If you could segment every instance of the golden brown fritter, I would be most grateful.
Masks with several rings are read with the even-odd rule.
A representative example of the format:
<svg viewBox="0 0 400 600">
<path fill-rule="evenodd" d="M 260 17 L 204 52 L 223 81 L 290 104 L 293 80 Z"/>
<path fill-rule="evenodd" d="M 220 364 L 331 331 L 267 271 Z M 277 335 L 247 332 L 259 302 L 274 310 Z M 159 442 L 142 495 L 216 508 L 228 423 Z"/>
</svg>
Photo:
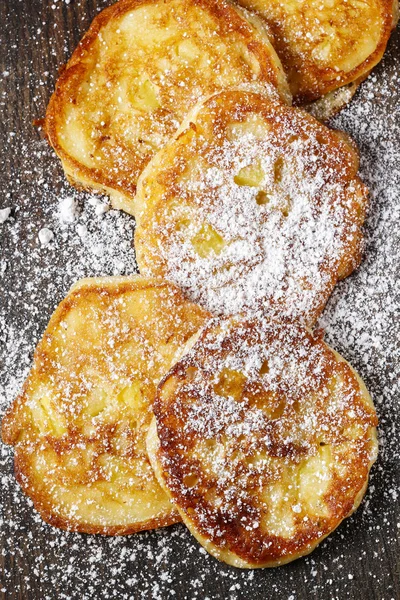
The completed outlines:
<svg viewBox="0 0 400 600">
<path fill-rule="evenodd" d="M 385 50 L 391 32 L 397 21 L 398 15 L 398 0 L 286 0 L 237 0 L 238 4 L 255 11 L 263 18 L 268 26 L 271 40 L 287 72 L 290 88 L 297 103 L 311 102 L 330 92 L 350 83 L 363 80 L 381 59 Z"/>
<path fill-rule="evenodd" d="M 204 306 L 216 316 L 240 313 L 278 316 L 312 325 L 321 313 L 337 281 L 347 276 L 360 262 L 362 251 L 362 229 L 367 203 L 367 190 L 357 175 L 358 157 L 353 143 L 341 133 L 330 130 L 302 110 L 281 104 L 255 93 L 230 90 L 213 96 L 198 106 L 187 118 L 174 139 L 157 154 L 141 175 L 135 200 L 137 224 L 135 243 L 137 261 L 141 274 L 165 277 L 181 287 L 190 298 Z"/>
<path fill-rule="evenodd" d="M 145 449 L 145 439 L 152 415 L 150 407 L 158 382 L 182 353 L 186 345 L 206 320 L 206 312 L 186 300 L 178 289 L 165 282 L 140 277 L 87 279 L 76 285 L 55 312 L 35 352 L 34 363 L 21 394 L 10 408 L 3 421 L 2 432 L 4 442 L 15 446 L 15 471 L 17 479 L 45 521 L 67 530 L 111 535 L 125 534 L 170 524 L 181 519 L 155 480 Z"/>
<path fill-rule="evenodd" d="M 370 468 L 377 456 L 376 416 L 373 404 L 364 384 L 347 362 L 321 340 L 302 327 L 271 321 L 242 321 L 232 318 L 210 321 L 193 349 L 172 369 L 159 385 L 153 408 L 156 416 L 149 430 L 147 447 L 151 461 L 159 480 L 178 509 L 184 522 L 203 546 L 215 557 L 237 567 L 248 568 L 278 566 L 309 553 L 348 516 L 357 508 L 365 492 Z"/>
</svg>

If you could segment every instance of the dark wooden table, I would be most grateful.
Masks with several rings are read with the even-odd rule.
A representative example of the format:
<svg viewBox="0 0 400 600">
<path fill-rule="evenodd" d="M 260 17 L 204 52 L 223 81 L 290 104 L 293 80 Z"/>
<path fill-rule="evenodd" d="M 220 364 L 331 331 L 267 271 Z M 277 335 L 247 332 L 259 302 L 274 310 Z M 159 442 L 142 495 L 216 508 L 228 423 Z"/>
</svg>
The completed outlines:
<svg viewBox="0 0 400 600">
<path fill-rule="evenodd" d="M 0 590 L 1 598 L 39 600 L 52 599 L 139 598 L 278 600 L 333 599 L 400 600 L 400 518 L 399 327 L 399 292 L 395 285 L 399 275 L 399 210 L 395 195 L 400 195 L 400 31 L 393 35 L 385 60 L 363 86 L 353 103 L 334 122 L 352 134 L 361 147 L 363 176 L 372 190 L 371 210 L 367 225 L 366 259 L 358 272 L 337 288 L 323 318 L 328 340 L 358 368 L 374 396 L 380 417 L 381 452 L 366 500 L 356 514 L 307 558 L 276 570 L 240 571 L 221 564 L 205 554 L 182 526 L 120 539 L 62 533 L 42 523 L 13 480 L 11 451 L 3 446 L 0 459 Z M 31 122 L 43 116 L 59 67 L 64 64 L 96 13 L 108 3 L 104 0 L 0 0 L 1 183 L 0 208 L 12 206 L 12 217 L 0 226 L 0 416 L 18 391 L 32 357 L 32 351 L 53 309 L 76 279 L 85 275 L 136 272 L 131 245 L 134 219 L 112 213 L 97 221 L 83 203 L 81 221 L 86 222 L 91 233 L 91 246 L 84 246 L 73 227 L 61 226 L 57 214 L 58 199 L 71 193 L 82 202 L 85 196 L 69 190 L 56 159 Z M 46 249 L 40 247 L 37 234 L 42 226 L 49 226 L 56 234 L 54 245 Z"/>
</svg>

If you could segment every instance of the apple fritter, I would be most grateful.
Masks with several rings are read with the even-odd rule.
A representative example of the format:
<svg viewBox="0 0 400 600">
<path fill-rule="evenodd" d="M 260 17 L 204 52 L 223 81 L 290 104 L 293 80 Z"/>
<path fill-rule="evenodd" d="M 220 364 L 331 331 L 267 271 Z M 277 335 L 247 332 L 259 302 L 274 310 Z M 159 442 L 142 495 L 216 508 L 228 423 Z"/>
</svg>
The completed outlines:
<svg viewBox="0 0 400 600">
<path fill-rule="evenodd" d="M 253 17 L 246 19 L 243 12 L 224 1 L 202 0 L 122 0 L 98 14 L 59 78 L 48 107 L 45 124 L 48 139 L 61 160 L 65 172 L 72 184 L 109 194 L 114 206 L 132 213 L 131 196 L 135 193 L 138 176 L 153 155 L 174 134 L 187 112 L 202 98 L 221 89 L 244 84 L 258 87 L 266 93 L 290 102 L 290 94 L 281 64 L 259 20 Z"/>
<path fill-rule="evenodd" d="M 18 481 L 44 520 L 55 526 L 72 531 L 118 535 L 168 525 L 181 519 L 155 479 L 146 452 L 145 441 L 152 414 L 150 406 L 159 380 L 182 354 L 183 350 L 206 320 L 206 312 L 186 300 L 178 289 L 168 283 L 140 277 L 118 278 L 85 279 L 74 287 L 55 312 L 35 352 L 34 363 L 21 394 L 3 419 L 2 432 L 4 442 L 15 446 L 15 472 Z"/>
<path fill-rule="evenodd" d="M 308 103 L 340 87 L 356 81 L 360 82 L 382 58 L 391 32 L 397 22 L 398 14 L 398 0 L 300 0 L 235 0 L 241 5 L 254 11 L 265 20 L 268 27 L 271 40 L 287 73 L 290 87 L 296 103 Z"/>
<path fill-rule="evenodd" d="M 149 431 L 147 445 L 150 458 L 160 483 L 169 494 L 187 526 L 200 543 L 215 557 L 236 567 L 249 568 L 279 566 L 309 553 L 359 506 L 366 489 L 370 469 L 377 456 L 376 415 L 372 401 L 362 381 L 350 365 L 317 336 L 302 327 L 271 321 L 224 319 L 210 320 L 193 349 L 175 365 L 159 385 L 153 407 L 155 416 Z"/>
<path fill-rule="evenodd" d="M 302 110 L 278 103 L 253 92 L 231 90 L 214 95 L 196 107 L 185 121 L 176 136 L 152 160 L 141 175 L 135 200 L 137 224 L 135 235 L 136 256 L 141 274 L 165 277 L 181 287 L 191 299 L 206 307 L 214 315 L 238 314 L 275 315 L 282 319 L 299 320 L 310 326 L 316 321 L 338 280 L 347 276 L 360 263 L 362 252 L 362 229 L 367 203 L 367 190 L 357 175 L 358 165 L 357 150 L 349 138 L 326 127 Z"/>
</svg>

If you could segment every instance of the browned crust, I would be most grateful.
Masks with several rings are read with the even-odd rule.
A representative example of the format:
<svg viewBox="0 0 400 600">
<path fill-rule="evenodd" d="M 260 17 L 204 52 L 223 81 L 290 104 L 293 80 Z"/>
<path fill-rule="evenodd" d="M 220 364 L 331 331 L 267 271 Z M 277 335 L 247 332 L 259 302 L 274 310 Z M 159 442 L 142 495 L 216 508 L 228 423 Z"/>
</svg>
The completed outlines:
<svg viewBox="0 0 400 600">
<path fill-rule="evenodd" d="M 62 115 L 62 105 L 69 102 L 84 76 L 86 68 L 84 62 L 85 58 L 91 51 L 98 37 L 99 33 L 109 22 L 142 5 L 156 3 L 158 0 L 121 0 L 115 4 L 105 9 L 96 16 L 89 29 L 80 42 L 60 75 L 57 81 L 55 90 L 50 99 L 47 109 L 44 124 L 44 129 L 49 142 L 59 157 L 73 173 L 69 173 L 71 184 L 78 184 L 80 189 L 84 189 L 107 192 L 106 188 L 111 188 L 123 193 L 136 194 L 136 184 L 122 185 L 118 178 L 107 177 L 101 169 L 95 169 L 84 166 L 63 149 L 58 137 L 58 120 Z M 220 19 L 226 30 L 239 33 L 246 38 L 249 49 L 259 57 L 261 66 L 264 71 L 264 76 L 274 87 L 279 88 L 279 83 L 276 71 L 271 67 L 271 63 L 267 60 L 264 47 L 255 37 L 251 28 L 234 8 L 223 0 L 217 3 L 212 0 L 192 0 L 192 2 L 204 8 L 212 15 Z M 77 179 L 82 179 L 81 184 Z"/>
<path fill-rule="evenodd" d="M 187 399 L 177 390 L 192 369 L 201 370 L 204 357 L 215 351 L 211 336 L 207 347 L 207 338 L 222 320 L 214 319 L 203 330 L 195 352 L 185 356 L 179 363 L 175 364 L 159 384 L 153 408 L 156 419 L 159 445 L 155 456 L 163 484 L 187 524 L 206 546 L 214 546 L 215 555 L 223 560 L 227 550 L 246 563 L 246 567 L 268 567 L 287 563 L 309 553 L 347 517 L 358 507 L 366 490 L 369 471 L 374 461 L 370 455 L 370 448 L 378 421 L 374 408 L 363 383 L 349 365 L 319 337 L 315 337 L 302 328 L 296 327 L 307 339 L 310 349 L 317 348 L 328 360 L 323 369 L 324 378 L 332 376 L 336 367 L 354 392 L 353 406 L 360 420 L 370 429 L 357 441 L 358 447 L 350 477 L 343 481 L 334 475 L 332 485 L 324 498 L 330 510 L 330 519 L 310 517 L 305 531 L 298 531 L 288 540 L 279 536 L 265 535 L 254 529 L 249 535 L 241 526 L 240 515 L 251 515 L 254 508 L 242 499 L 240 505 L 235 501 L 235 516 L 228 518 L 209 506 L 205 496 L 213 480 L 202 480 L 201 470 L 190 456 L 193 432 L 187 431 L 182 435 L 187 417 L 184 404 L 190 404 L 196 396 L 196 390 L 192 388 Z M 286 451 L 291 458 L 301 457 L 302 450 L 293 446 L 286 448 L 272 445 L 272 456 L 286 456 Z M 200 491 L 194 491 L 183 482 L 186 475 L 194 473 L 200 478 Z M 221 344 L 222 352 L 230 352 L 235 344 L 227 336 Z M 240 324 L 250 337 L 255 330 L 254 322 L 248 321 Z M 287 326 L 276 321 L 276 327 Z M 351 496 L 346 494 L 347 488 L 352 490 Z M 331 417 L 333 428 L 336 414 Z M 210 377 L 209 364 L 206 371 Z"/>
<path fill-rule="evenodd" d="M 47 341 L 51 339 L 51 333 L 72 309 L 94 293 L 104 296 L 115 296 L 134 291 L 158 288 L 168 288 L 174 294 L 184 299 L 182 292 L 172 284 L 156 278 L 145 278 L 139 276 L 122 278 L 114 277 L 83 280 L 74 286 L 67 297 L 57 308 L 51 317 L 45 332 L 34 353 L 33 363 L 34 367 L 25 381 L 21 392 L 8 409 L 2 420 L 1 429 L 2 440 L 6 444 L 15 446 L 15 459 L 14 466 L 15 476 L 24 493 L 32 499 L 34 506 L 44 521 L 63 530 L 92 534 L 100 534 L 109 536 L 124 535 L 166 526 L 181 521 L 179 514 L 175 509 L 158 517 L 141 522 L 112 526 L 98 526 L 61 515 L 57 514 L 51 502 L 50 497 L 34 477 L 29 457 L 32 451 L 32 446 L 29 440 L 25 440 L 22 436 L 30 426 L 24 414 L 24 407 L 29 397 L 29 389 L 31 382 L 35 377 L 34 368 L 45 369 Z M 68 428 L 68 440 L 64 443 L 52 440 L 50 445 L 57 454 L 62 452 L 64 447 L 71 447 L 80 440 L 76 433 Z"/>
</svg>

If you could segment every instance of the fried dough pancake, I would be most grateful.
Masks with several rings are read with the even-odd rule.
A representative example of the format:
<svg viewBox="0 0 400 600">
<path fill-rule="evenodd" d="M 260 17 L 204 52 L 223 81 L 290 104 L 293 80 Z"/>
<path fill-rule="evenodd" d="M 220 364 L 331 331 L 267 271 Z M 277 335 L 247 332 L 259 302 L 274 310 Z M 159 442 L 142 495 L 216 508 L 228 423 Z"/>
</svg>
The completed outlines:
<svg viewBox="0 0 400 600">
<path fill-rule="evenodd" d="M 188 117 L 175 138 L 156 155 L 141 175 L 135 200 L 137 220 L 135 239 L 137 261 L 142 274 L 162 276 L 180 286 L 191 299 L 203 305 L 215 315 L 226 315 L 244 312 L 250 314 L 276 314 L 280 318 L 300 320 L 309 325 L 313 324 L 322 310 L 337 280 L 347 276 L 361 260 L 362 226 L 367 202 L 367 190 L 357 176 L 358 162 L 356 150 L 344 135 L 330 130 L 302 110 L 276 103 L 255 93 L 231 90 L 213 96 L 200 105 Z"/>
<path fill-rule="evenodd" d="M 290 87 L 296 103 L 310 102 L 342 86 L 355 81 L 364 79 L 383 56 L 390 34 L 397 21 L 398 15 L 398 0 L 319 0 L 236 0 L 241 5 L 252 10 L 265 19 L 268 26 L 271 40 L 287 73 Z"/>
<path fill-rule="evenodd" d="M 152 415 L 150 407 L 159 380 L 182 354 L 182 350 L 205 321 L 206 312 L 185 300 L 180 291 L 171 284 L 141 277 L 85 279 L 78 283 L 56 310 L 36 351 L 33 366 L 20 396 L 3 419 L 2 432 L 4 442 L 15 446 L 15 474 L 22 488 L 31 499 L 43 519 L 53 525 L 67 530 L 111 535 L 126 534 L 171 524 L 181 519 L 157 483 L 147 457 L 145 439 Z"/>
<path fill-rule="evenodd" d="M 358 507 L 366 490 L 369 471 L 377 456 L 376 415 L 372 401 L 362 381 L 349 364 L 318 337 L 313 337 L 305 328 L 274 322 L 246 321 L 215 319 L 208 324 L 194 347 L 160 382 L 153 408 L 156 417 L 149 429 L 147 448 L 155 472 L 193 535 L 215 557 L 237 567 L 248 568 L 278 566 L 309 553 L 347 517 Z"/>
<path fill-rule="evenodd" d="M 281 64 L 259 20 L 253 17 L 247 20 L 241 11 L 223 1 L 216 3 L 211 0 L 121 0 L 98 15 L 71 58 L 58 81 L 47 111 L 45 127 L 49 141 L 60 158 L 65 172 L 73 184 L 109 194 L 114 206 L 132 213 L 131 195 L 135 193 L 138 176 L 153 155 L 176 131 L 187 112 L 202 98 L 222 89 L 243 84 L 255 85 L 268 93 L 290 102 L 290 94 Z"/>
</svg>

